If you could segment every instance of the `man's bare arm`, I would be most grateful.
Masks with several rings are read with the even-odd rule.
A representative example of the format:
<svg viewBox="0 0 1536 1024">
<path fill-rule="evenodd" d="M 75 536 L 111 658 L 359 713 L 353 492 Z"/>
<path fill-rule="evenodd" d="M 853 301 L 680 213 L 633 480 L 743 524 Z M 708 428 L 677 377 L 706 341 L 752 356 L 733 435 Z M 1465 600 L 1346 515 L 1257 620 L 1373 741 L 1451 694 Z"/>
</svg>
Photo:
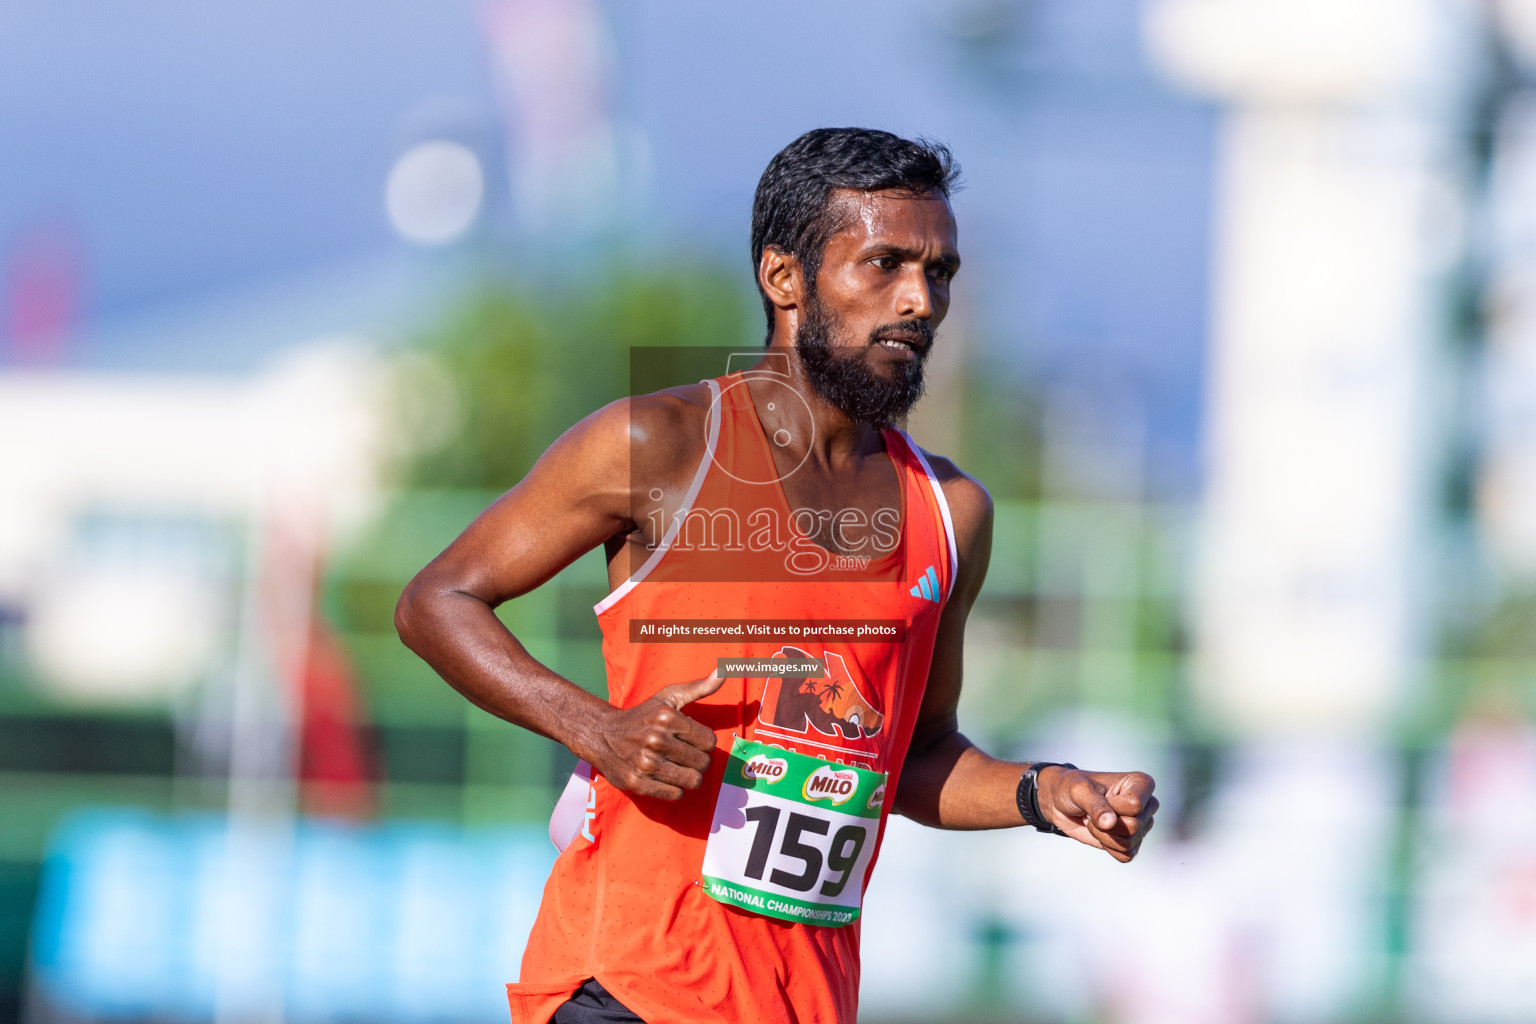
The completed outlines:
<svg viewBox="0 0 1536 1024">
<path fill-rule="evenodd" d="M 990 557 L 993 523 L 992 501 L 983 487 L 943 459 L 933 458 L 954 522 L 960 564 L 954 590 L 943 612 L 923 702 L 896 795 L 896 811 L 931 827 L 966 830 L 1012 827 L 1023 823 L 1015 799 L 1024 764 L 1005 761 L 987 755 L 958 731 L 957 711 L 962 681 L 963 644 L 966 621 L 984 580 Z M 1048 820 L 1079 841 L 1104 849 L 1121 862 L 1133 858 L 1157 808 L 1152 779 L 1142 772 L 1112 773 L 1046 768 L 1038 775 L 1040 808 Z"/>
<path fill-rule="evenodd" d="M 552 445 L 523 481 L 496 501 L 408 584 L 396 608 L 396 627 L 403 641 L 467 699 L 488 712 L 564 744 L 618 786 L 641 795 L 675 799 L 700 784 L 714 744 L 714 732 L 679 712 L 682 706 L 719 688 L 715 677 L 675 684 L 634 708 L 619 710 L 536 661 L 494 614 L 495 606 L 540 586 L 583 553 L 635 528 L 631 468 L 664 489 L 691 471 L 699 456 L 694 410 L 674 394 L 617 402 L 581 421 Z"/>
</svg>

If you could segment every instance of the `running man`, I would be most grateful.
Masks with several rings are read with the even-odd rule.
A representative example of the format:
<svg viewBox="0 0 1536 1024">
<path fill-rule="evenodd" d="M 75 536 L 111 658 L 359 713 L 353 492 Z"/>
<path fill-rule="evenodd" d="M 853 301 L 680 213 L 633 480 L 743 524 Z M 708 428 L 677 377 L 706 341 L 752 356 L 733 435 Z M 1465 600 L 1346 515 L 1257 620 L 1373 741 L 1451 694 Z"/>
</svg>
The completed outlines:
<svg viewBox="0 0 1536 1024">
<path fill-rule="evenodd" d="M 988 568 L 993 516 L 986 488 L 894 427 L 914 404 L 960 260 L 949 197 L 958 174 L 944 146 L 853 128 L 812 130 L 775 155 L 759 181 L 752 214 L 752 257 L 769 329 L 762 360 L 724 377 L 619 401 L 582 419 L 405 589 L 396 614 L 401 638 L 469 700 L 492 714 L 558 741 L 581 760 L 550 827 L 561 850 L 509 999 L 516 1022 L 848 1022 L 857 1017 L 859 905 L 890 810 L 945 830 L 1035 826 L 1131 861 L 1158 808 L 1150 776 L 990 758 L 957 731 L 964 625 Z M 612 593 L 596 606 L 611 700 L 605 702 L 537 662 L 493 614 L 494 607 L 537 587 L 597 545 L 605 548 Z"/>
</svg>

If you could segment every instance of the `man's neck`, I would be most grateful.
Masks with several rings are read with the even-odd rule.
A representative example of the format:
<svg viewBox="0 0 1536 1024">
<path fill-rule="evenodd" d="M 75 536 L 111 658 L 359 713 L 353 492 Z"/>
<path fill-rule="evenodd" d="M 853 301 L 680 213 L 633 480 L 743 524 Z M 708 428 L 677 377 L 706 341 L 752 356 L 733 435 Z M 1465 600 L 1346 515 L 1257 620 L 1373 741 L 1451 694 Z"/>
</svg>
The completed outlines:
<svg viewBox="0 0 1536 1024">
<path fill-rule="evenodd" d="M 788 429 L 790 441 L 784 446 L 798 456 L 807 454 L 818 463 L 833 468 L 859 458 L 882 451 L 884 446 L 879 430 L 867 422 L 855 420 L 823 398 L 814 388 L 793 344 L 780 341 L 777 334 L 765 353 L 765 358 L 752 369 L 770 372 L 781 379 L 787 375 L 788 383 L 804 401 L 805 407 L 799 410 L 769 408 L 770 403 L 753 394 L 759 418 L 770 438 L 780 429 Z M 808 408 L 812 420 L 808 438 L 802 424 L 794 423 L 796 415 L 803 418 Z"/>
</svg>

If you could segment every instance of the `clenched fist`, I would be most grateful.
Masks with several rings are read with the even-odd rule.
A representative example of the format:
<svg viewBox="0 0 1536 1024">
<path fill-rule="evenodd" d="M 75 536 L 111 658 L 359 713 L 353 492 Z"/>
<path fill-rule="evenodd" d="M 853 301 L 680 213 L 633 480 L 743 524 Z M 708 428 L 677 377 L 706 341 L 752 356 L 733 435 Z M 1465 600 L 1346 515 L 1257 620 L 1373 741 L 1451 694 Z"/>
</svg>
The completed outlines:
<svg viewBox="0 0 1536 1024">
<path fill-rule="evenodd" d="M 603 717 L 583 744 L 583 757 L 614 786 L 637 795 L 675 801 L 701 784 L 717 740 L 714 731 L 682 713 L 681 708 L 720 689 L 724 679 L 713 673 L 702 679 L 663 687 L 652 697 L 633 708 L 618 709 Z"/>
<path fill-rule="evenodd" d="M 1155 784 L 1152 777 L 1142 772 L 1092 772 L 1053 766 L 1039 772 L 1037 797 L 1041 812 L 1049 822 L 1079 841 L 1106 851 L 1118 861 L 1128 862 L 1135 856 L 1153 821 L 1160 802 L 1152 795 Z"/>
</svg>

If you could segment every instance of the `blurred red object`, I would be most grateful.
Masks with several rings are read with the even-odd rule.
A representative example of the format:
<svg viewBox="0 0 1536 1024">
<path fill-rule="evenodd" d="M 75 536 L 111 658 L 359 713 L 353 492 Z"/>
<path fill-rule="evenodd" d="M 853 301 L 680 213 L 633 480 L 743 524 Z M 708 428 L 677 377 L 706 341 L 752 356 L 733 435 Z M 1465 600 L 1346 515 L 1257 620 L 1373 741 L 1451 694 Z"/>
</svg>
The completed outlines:
<svg viewBox="0 0 1536 1024">
<path fill-rule="evenodd" d="M 376 758 L 368 732 L 354 672 L 337 635 L 318 617 L 313 623 L 308 655 L 301 677 L 298 768 L 301 808 L 308 813 L 355 818 L 370 818 L 376 811 Z"/>
</svg>

